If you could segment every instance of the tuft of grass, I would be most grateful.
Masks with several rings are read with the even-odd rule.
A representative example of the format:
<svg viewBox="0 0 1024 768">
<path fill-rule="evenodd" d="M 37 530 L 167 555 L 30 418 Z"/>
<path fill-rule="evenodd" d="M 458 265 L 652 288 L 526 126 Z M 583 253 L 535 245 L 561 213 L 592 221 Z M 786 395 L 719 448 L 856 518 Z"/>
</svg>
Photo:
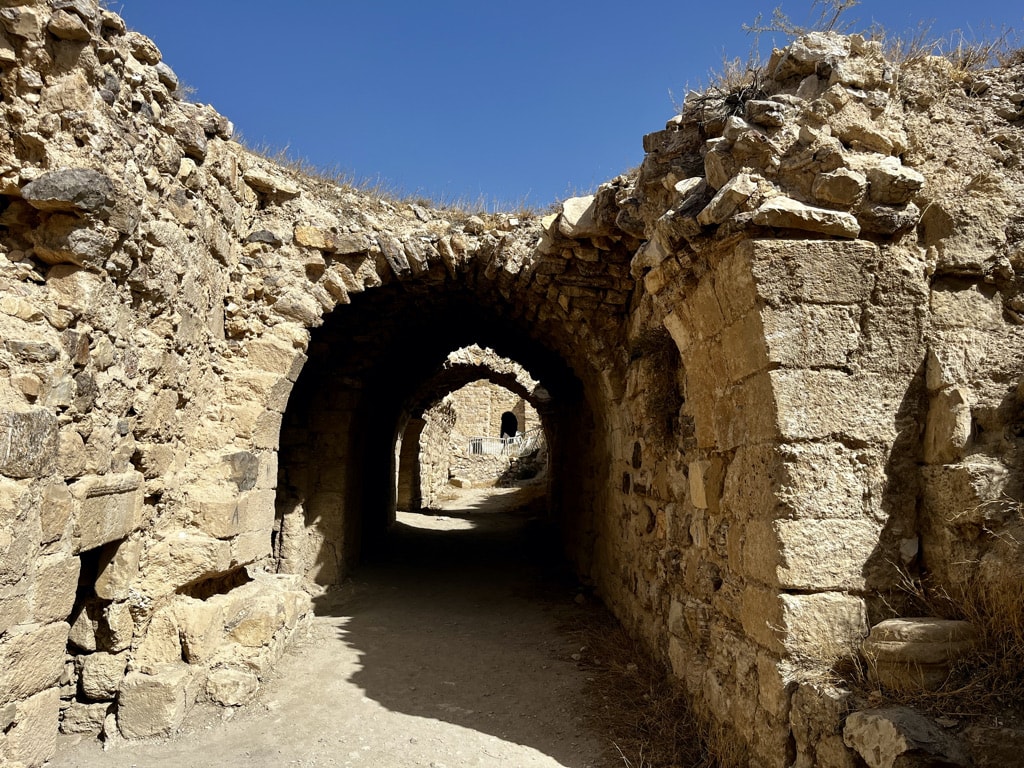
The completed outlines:
<svg viewBox="0 0 1024 768">
<path fill-rule="evenodd" d="M 352 191 L 387 202 L 393 205 L 419 206 L 443 212 L 455 217 L 467 218 L 474 215 L 486 218 L 501 213 L 526 219 L 540 215 L 542 208 L 530 201 L 528 194 L 510 204 L 482 194 L 476 197 L 442 195 L 438 197 L 424 195 L 422 191 L 410 192 L 382 176 L 360 177 L 338 166 L 324 167 L 292 152 L 289 146 L 276 147 L 266 144 L 253 145 L 239 135 L 237 140 L 250 152 L 278 166 L 306 179 L 335 186 L 347 191 Z"/>
<path fill-rule="evenodd" d="M 632 638 L 607 611 L 588 610 L 578 614 L 568 631 L 576 636 L 581 648 L 578 663 L 588 672 L 587 697 L 589 708 L 586 716 L 596 730 L 608 734 L 610 754 L 618 758 L 626 768 L 717 768 L 740 763 L 724 762 L 715 756 L 729 749 L 729 741 L 723 733 L 715 733 L 692 709 L 681 685 L 670 677 L 667 669 L 651 657 L 640 643 Z"/>
</svg>

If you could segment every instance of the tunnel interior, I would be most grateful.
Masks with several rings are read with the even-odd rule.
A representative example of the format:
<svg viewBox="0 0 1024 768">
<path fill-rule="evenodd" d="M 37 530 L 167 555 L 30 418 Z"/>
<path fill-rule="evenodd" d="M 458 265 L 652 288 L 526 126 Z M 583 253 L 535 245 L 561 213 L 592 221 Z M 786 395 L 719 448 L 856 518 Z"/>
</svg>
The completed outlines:
<svg viewBox="0 0 1024 768">
<path fill-rule="evenodd" d="M 553 521 L 562 550 L 583 578 L 586 574 L 588 540 L 592 537 L 595 487 L 595 453 L 600 447 L 595 411 L 602 394 L 583 382 L 598 380 L 588 368 L 586 351 L 544 327 L 515 317 L 514 307 L 457 285 L 393 283 L 352 297 L 351 304 L 338 307 L 312 335 L 307 361 L 291 395 L 281 430 L 275 551 L 281 572 L 301 573 L 324 585 L 337 584 L 355 565 L 379 555 L 399 502 L 409 503 L 412 490 L 397 479 L 411 452 L 401 444 L 415 438 L 424 409 L 480 374 L 443 370 L 450 352 L 476 343 L 522 365 L 543 385 L 544 398 L 531 403 L 538 408 L 548 446 L 547 517 Z M 486 376 L 516 392 L 518 384 L 507 377 Z"/>
</svg>

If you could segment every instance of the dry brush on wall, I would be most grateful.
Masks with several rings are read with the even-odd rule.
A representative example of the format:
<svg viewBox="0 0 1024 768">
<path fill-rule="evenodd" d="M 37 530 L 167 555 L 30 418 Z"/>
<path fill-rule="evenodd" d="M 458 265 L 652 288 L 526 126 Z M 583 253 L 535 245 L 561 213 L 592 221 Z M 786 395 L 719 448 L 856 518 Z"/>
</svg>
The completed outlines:
<svg viewBox="0 0 1024 768">
<path fill-rule="evenodd" d="M 873 625 L 889 670 L 913 666 L 942 624 L 885 624 L 913 617 L 900 589 L 908 577 L 943 588 L 953 598 L 949 617 L 972 595 L 1019 593 L 1023 339 L 1021 67 L 971 74 L 926 57 L 901 69 L 885 60 L 878 45 L 856 36 L 809 35 L 773 56 L 757 92 L 738 100 L 696 99 L 663 129 L 645 137 L 643 166 L 542 218 L 468 217 L 369 197 L 279 168 L 233 142 L 231 124 L 209 107 L 179 101 L 175 77 L 152 42 L 87 0 L 0 3 L 0 159 L 0 367 L 0 733 L 0 760 L 36 767 L 52 755 L 57 728 L 141 737 L 171 731 L 199 696 L 231 706 L 252 698 L 319 586 L 335 585 L 383 537 L 395 508 L 396 442 L 452 350 L 478 343 L 527 367 L 551 396 L 542 413 L 550 445 L 550 503 L 568 557 L 631 631 L 670 666 L 704 718 L 755 765 L 843 767 L 868 759 L 878 733 L 929 733 L 912 712 L 873 708 L 840 674 Z M 979 764 L 1005 739 L 983 722 L 959 724 Z M 960 759 L 957 745 L 940 738 L 946 760 Z M 908 737 L 885 748 L 926 749 Z"/>
</svg>

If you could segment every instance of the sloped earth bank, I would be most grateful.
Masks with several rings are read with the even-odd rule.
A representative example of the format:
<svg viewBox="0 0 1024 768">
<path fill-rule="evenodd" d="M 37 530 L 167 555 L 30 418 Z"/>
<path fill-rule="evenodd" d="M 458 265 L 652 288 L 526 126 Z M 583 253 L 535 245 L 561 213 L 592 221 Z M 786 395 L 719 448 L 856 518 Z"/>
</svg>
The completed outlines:
<svg viewBox="0 0 1024 768">
<path fill-rule="evenodd" d="M 52 765 L 56 768 L 183 766 L 346 766 L 459 768 L 465 766 L 600 768 L 621 764 L 610 737 L 588 726 L 584 689 L 595 670 L 579 664 L 579 637 L 565 628 L 601 609 L 590 601 L 578 604 L 572 582 L 563 578 L 544 545 L 544 519 L 531 511 L 540 488 L 463 490 L 436 514 L 401 514 L 382 561 L 363 567 L 346 587 L 317 599 L 316 616 L 266 684 L 257 702 L 238 710 L 196 708 L 181 731 L 163 742 L 116 742 L 103 749 L 99 743 L 79 737 L 65 738 Z"/>
</svg>

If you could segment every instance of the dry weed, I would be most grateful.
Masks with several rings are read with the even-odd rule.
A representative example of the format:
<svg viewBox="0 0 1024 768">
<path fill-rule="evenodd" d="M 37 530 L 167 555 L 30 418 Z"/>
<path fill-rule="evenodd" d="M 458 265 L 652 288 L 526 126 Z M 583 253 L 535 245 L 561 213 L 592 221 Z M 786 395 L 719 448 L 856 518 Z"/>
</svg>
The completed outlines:
<svg viewBox="0 0 1024 768">
<path fill-rule="evenodd" d="M 578 638 L 581 647 L 578 662 L 587 671 L 589 711 L 586 716 L 599 731 L 608 734 L 610 754 L 618 757 L 627 768 L 717 768 L 739 763 L 727 763 L 715 757 L 730 742 L 720 733 L 716 744 L 715 734 L 694 713 L 680 685 L 670 678 L 668 671 L 651 657 L 640 643 L 632 639 L 613 617 L 605 611 L 588 610 L 578 614 L 569 630 Z"/>
</svg>

